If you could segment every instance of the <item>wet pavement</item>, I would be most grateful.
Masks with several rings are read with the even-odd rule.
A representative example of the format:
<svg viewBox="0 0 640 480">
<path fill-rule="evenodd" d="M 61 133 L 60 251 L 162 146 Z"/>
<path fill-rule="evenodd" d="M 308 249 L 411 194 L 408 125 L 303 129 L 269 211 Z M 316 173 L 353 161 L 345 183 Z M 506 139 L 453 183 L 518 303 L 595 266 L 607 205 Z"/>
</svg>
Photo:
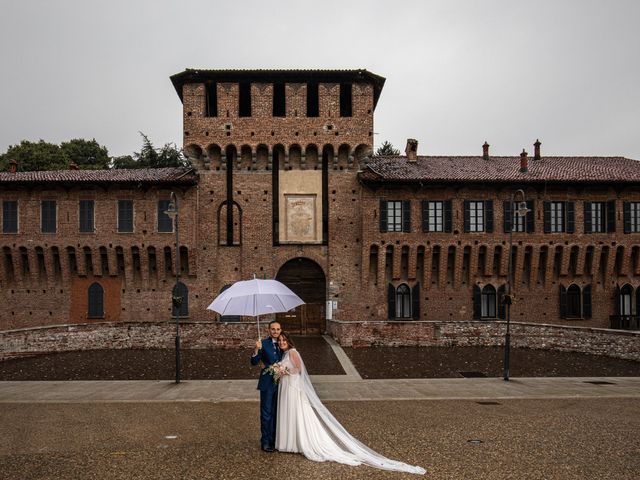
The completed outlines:
<svg viewBox="0 0 640 480">
<path fill-rule="evenodd" d="M 259 450 L 258 402 L 223 403 L 203 402 L 175 402 L 171 403 L 131 403 L 3 404 L 0 415 L 0 478 L 11 479 L 367 479 L 419 478 L 412 475 L 380 471 L 364 466 L 352 467 L 331 463 L 314 463 L 297 454 L 264 453 Z M 635 479 L 640 469 L 637 435 L 640 430 L 640 398 L 551 399 L 483 401 L 330 401 L 325 404 L 352 434 L 375 450 L 387 456 L 425 467 L 429 479 Z"/>
<path fill-rule="evenodd" d="M 428 479 L 636 479 L 640 470 L 640 449 L 637 437 L 640 430 L 640 376 L 513 377 L 508 383 L 499 378 L 404 378 L 370 379 L 356 359 L 327 338 L 318 348 L 318 357 L 304 356 L 312 374 L 323 355 L 335 363 L 331 370 L 316 369 L 311 378 L 321 399 L 351 433 L 372 448 L 389 457 L 426 467 Z M 186 380 L 178 385 L 166 380 L 66 381 L 0 381 L 0 479 L 338 479 L 371 479 L 418 478 L 412 475 L 381 471 L 364 466 L 350 467 L 333 463 L 314 463 L 297 454 L 264 453 L 259 450 L 259 406 L 255 369 L 251 379 Z M 393 360 L 390 372 L 400 372 Z"/>
</svg>

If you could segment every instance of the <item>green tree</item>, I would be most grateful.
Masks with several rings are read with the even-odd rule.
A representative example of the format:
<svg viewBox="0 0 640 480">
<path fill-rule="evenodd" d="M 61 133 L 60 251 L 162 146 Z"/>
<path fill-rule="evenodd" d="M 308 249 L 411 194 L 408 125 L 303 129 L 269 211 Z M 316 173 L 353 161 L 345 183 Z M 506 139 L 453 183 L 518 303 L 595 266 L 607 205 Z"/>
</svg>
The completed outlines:
<svg viewBox="0 0 640 480">
<path fill-rule="evenodd" d="M 11 145 L 4 154 L 0 155 L 0 170 L 6 171 L 10 160 L 15 159 L 17 163 L 17 171 L 23 171 L 52 170 L 59 170 L 68 168 L 68 158 L 58 145 L 41 140 L 38 142 L 33 142 L 23 139 L 19 145 Z"/>
<path fill-rule="evenodd" d="M 140 152 L 134 152 L 133 156 L 125 156 L 113 158 L 111 164 L 112 168 L 154 168 L 171 167 L 188 166 L 189 162 L 183 155 L 180 149 L 173 143 L 166 143 L 162 148 L 156 148 L 145 133 L 139 132 L 143 139 L 143 144 Z"/>
<path fill-rule="evenodd" d="M 400 150 L 396 149 L 389 141 L 384 141 L 382 145 L 377 149 L 375 154 L 378 156 L 393 155 L 400 155 Z"/>
<path fill-rule="evenodd" d="M 67 157 L 70 162 L 74 162 L 81 169 L 103 169 L 108 168 L 110 161 L 107 148 L 98 144 L 96 140 L 73 139 L 69 141 L 61 143 L 60 147 Z"/>
<path fill-rule="evenodd" d="M 131 155 L 123 155 L 125 156 L 112 157 L 111 160 L 110 167 L 116 169 L 125 169 L 140 168 L 137 163 Z"/>
</svg>

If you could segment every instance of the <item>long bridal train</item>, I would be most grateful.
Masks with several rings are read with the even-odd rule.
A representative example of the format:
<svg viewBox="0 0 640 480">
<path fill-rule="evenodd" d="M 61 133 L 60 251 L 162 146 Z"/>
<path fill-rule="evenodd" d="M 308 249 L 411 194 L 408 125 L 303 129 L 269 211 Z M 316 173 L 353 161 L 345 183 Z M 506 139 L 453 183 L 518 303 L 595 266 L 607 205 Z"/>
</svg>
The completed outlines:
<svg viewBox="0 0 640 480">
<path fill-rule="evenodd" d="M 364 464 L 380 469 L 421 474 L 425 474 L 426 470 L 418 466 L 414 466 L 387 458 L 375 452 L 349 434 L 322 403 L 313 388 L 300 354 L 294 349 L 290 349 L 285 352 L 281 365 L 289 372 L 281 377 L 278 395 L 278 407 L 276 437 L 276 450 L 283 452 L 301 453 L 308 459 L 319 462 L 331 461 L 354 466 Z"/>
</svg>

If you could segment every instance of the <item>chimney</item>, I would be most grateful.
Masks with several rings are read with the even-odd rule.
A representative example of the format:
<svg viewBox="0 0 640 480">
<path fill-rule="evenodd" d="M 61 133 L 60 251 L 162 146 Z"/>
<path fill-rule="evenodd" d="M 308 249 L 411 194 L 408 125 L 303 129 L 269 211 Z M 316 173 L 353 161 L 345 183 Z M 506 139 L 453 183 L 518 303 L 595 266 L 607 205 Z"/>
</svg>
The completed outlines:
<svg viewBox="0 0 640 480">
<path fill-rule="evenodd" d="M 522 153 L 520 155 L 520 172 L 525 173 L 529 172 L 528 171 L 528 161 L 527 152 L 523 149 Z"/>
<path fill-rule="evenodd" d="M 12 173 L 16 173 L 17 167 L 17 163 L 15 159 L 11 159 L 9 162 L 9 172 Z"/>
<path fill-rule="evenodd" d="M 416 162 L 417 158 L 417 153 L 418 141 L 414 139 L 407 139 L 407 141 L 405 151 L 408 161 L 412 162 Z"/>
<path fill-rule="evenodd" d="M 483 159 L 488 160 L 489 160 L 489 149 L 490 145 L 485 141 L 485 142 L 482 147 L 483 149 Z"/>
<path fill-rule="evenodd" d="M 69 169 L 72 170 L 78 170 L 78 166 L 75 162 L 71 162 L 69 165 Z"/>
<path fill-rule="evenodd" d="M 538 138 L 534 144 L 534 160 L 539 160 L 541 159 L 541 155 L 540 150 L 541 143 Z"/>
</svg>

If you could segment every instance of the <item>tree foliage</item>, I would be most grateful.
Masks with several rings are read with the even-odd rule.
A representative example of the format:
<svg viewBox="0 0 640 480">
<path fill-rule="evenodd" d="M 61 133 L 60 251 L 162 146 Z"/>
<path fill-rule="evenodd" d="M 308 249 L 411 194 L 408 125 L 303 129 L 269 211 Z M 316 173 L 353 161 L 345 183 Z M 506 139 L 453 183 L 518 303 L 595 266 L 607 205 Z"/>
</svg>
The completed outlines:
<svg viewBox="0 0 640 480">
<path fill-rule="evenodd" d="M 156 148 L 145 133 L 140 132 L 143 142 L 140 152 L 111 158 L 106 147 L 100 145 L 96 140 L 74 139 L 64 142 L 59 145 L 40 140 L 36 143 L 24 139 L 17 145 L 10 146 L 5 153 L 0 155 L 0 171 L 7 171 L 10 159 L 16 159 L 18 171 L 30 171 L 61 170 L 68 169 L 70 164 L 74 163 L 81 169 L 134 168 L 154 168 L 186 166 L 190 165 L 180 149 L 173 143 L 167 143 L 162 147 Z"/>
<path fill-rule="evenodd" d="M 33 142 L 23 139 L 19 145 L 11 145 L 4 154 L 0 156 L 0 168 L 6 171 L 10 160 L 14 159 L 17 163 L 17 171 L 23 171 L 48 170 L 58 170 L 68 168 L 68 160 L 65 154 L 58 145 L 41 140 L 38 142 Z"/>
<path fill-rule="evenodd" d="M 153 145 L 148 136 L 141 132 L 140 133 L 143 139 L 143 143 L 140 152 L 134 152 L 133 156 L 128 156 L 114 157 L 111 164 L 112 168 L 156 168 L 169 167 L 188 166 L 189 162 L 183 155 L 181 150 L 173 143 L 166 143 L 163 147 L 157 148 Z"/>
<path fill-rule="evenodd" d="M 400 150 L 395 148 L 394 147 L 389 141 L 384 141 L 382 145 L 377 149 L 375 154 L 378 156 L 393 155 L 400 155 Z"/>
<path fill-rule="evenodd" d="M 110 161 L 107 148 L 99 145 L 95 139 L 90 140 L 78 139 L 73 139 L 66 142 L 62 142 L 60 146 L 61 150 L 65 153 L 70 162 L 74 162 L 81 169 L 104 169 L 108 168 Z"/>
<path fill-rule="evenodd" d="M 4 154 L 0 155 L 0 170 L 6 170 L 10 160 L 15 159 L 17 163 L 17 171 L 55 170 L 68 169 L 71 162 L 76 163 L 80 169 L 103 169 L 108 167 L 109 159 L 107 148 L 98 144 L 96 140 L 74 139 L 59 145 L 41 140 L 34 142 L 23 140 L 17 145 L 10 146 Z"/>
</svg>

